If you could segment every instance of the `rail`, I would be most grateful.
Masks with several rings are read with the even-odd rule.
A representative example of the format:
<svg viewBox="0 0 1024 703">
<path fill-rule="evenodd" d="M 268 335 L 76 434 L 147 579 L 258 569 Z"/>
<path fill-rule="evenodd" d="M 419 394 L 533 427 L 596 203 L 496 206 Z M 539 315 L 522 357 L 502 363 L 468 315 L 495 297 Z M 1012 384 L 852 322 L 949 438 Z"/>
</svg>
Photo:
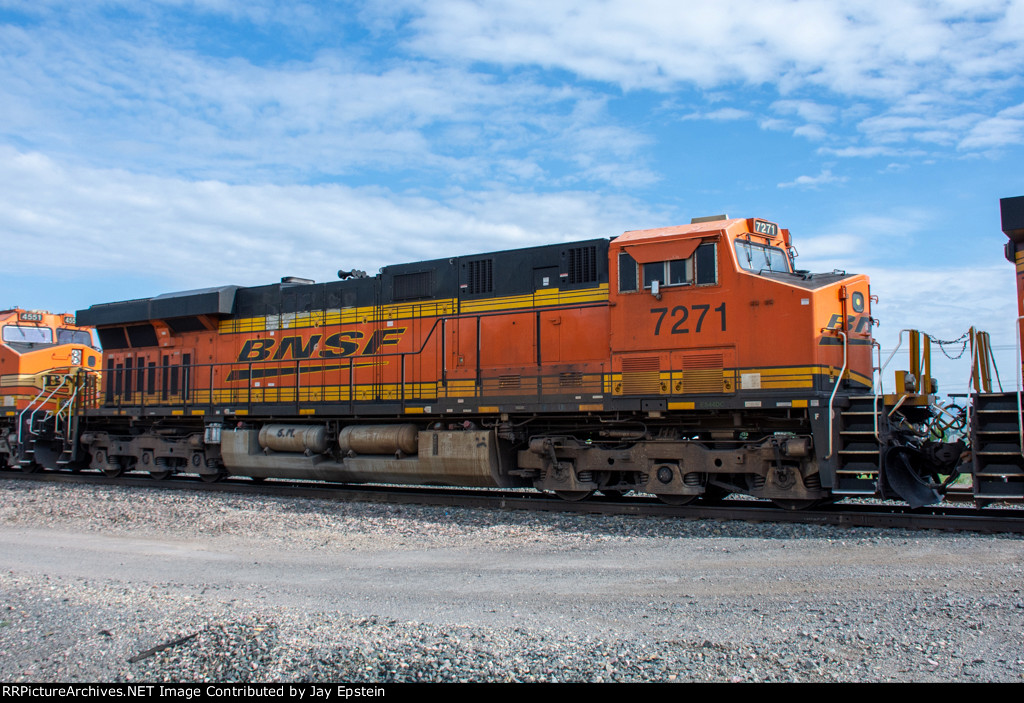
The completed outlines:
<svg viewBox="0 0 1024 703">
<path fill-rule="evenodd" d="M 590 499 L 578 502 L 567 501 L 544 494 L 517 490 L 388 486 L 299 482 L 274 479 L 258 484 L 246 479 L 228 479 L 214 484 L 184 477 L 157 481 L 148 476 L 126 475 L 113 479 L 95 471 L 72 474 L 64 472 L 27 473 L 0 470 L 3 479 L 26 482 L 129 487 L 136 490 L 175 490 L 207 493 L 304 498 L 348 502 L 425 505 L 501 510 L 532 510 L 549 512 L 639 516 L 712 520 L 746 520 L 758 523 L 780 522 L 860 528 L 933 529 L 1018 534 L 1024 534 L 1024 512 L 1015 509 L 971 508 L 959 506 L 939 505 L 910 510 L 907 506 L 873 502 L 838 502 L 819 509 L 785 510 L 762 500 L 730 499 L 713 506 L 699 502 L 685 506 L 666 505 L 656 499 L 630 495 L 624 500 Z"/>
<path fill-rule="evenodd" d="M 1024 316 L 1018 316 L 1016 323 L 1016 355 L 1015 359 L 1016 375 L 1016 387 L 1018 418 L 1019 443 L 1021 451 L 1021 455 L 1024 456 L 1024 409 L 1022 409 L 1022 385 L 1021 352 L 1021 321 L 1024 320 Z"/>
<path fill-rule="evenodd" d="M 968 393 L 973 389 L 977 394 L 992 393 L 990 366 L 994 367 L 997 380 L 1001 393 L 1003 390 L 997 369 L 992 354 L 989 334 L 971 327 L 968 332 L 971 349 L 971 367 L 968 385 Z M 1020 369 L 1018 364 L 1017 374 L 1018 416 L 1018 427 L 1020 428 L 1022 416 L 1020 386 Z M 1017 359 L 1020 360 L 1020 321 L 1023 317 L 1018 317 L 1016 338 L 1017 344 Z M 965 428 L 967 435 L 971 435 L 973 423 L 972 419 L 973 413 L 968 412 Z M 1024 454 L 1024 429 L 1020 429 L 1019 434 L 1019 442 L 1022 456 Z"/>
<path fill-rule="evenodd" d="M 32 412 L 28 419 L 29 432 L 32 434 L 37 434 L 31 429 L 36 413 L 68 382 L 69 375 L 64 375 L 61 383 L 52 390 L 39 404 Z M 18 426 L 18 443 L 22 444 L 22 430 L 24 426 L 24 416 L 40 398 L 46 391 L 44 382 L 44 387 L 19 415 Z"/>
<path fill-rule="evenodd" d="M 874 390 L 873 414 L 874 430 L 875 439 L 881 444 L 879 433 L 878 416 L 878 402 L 880 395 L 884 397 L 882 390 L 882 379 L 884 375 L 884 371 L 902 346 L 904 333 L 914 334 L 917 330 L 907 329 L 902 329 L 899 334 L 896 346 L 887 358 L 884 364 L 880 364 L 878 368 L 879 382 Z M 879 346 L 879 361 L 881 357 L 881 350 Z"/>
<path fill-rule="evenodd" d="M 149 365 L 143 368 L 141 351 L 131 368 L 131 358 L 108 358 L 101 383 L 89 387 L 98 393 L 97 402 L 86 403 L 87 411 L 101 405 L 104 413 L 115 410 L 129 415 L 167 413 L 185 417 L 227 410 L 240 415 L 269 409 L 276 413 L 314 415 L 329 407 L 333 413 L 346 409 L 353 414 L 376 403 L 394 404 L 399 413 L 431 412 L 424 409 L 434 403 L 465 399 L 467 411 L 472 400 L 485 397 L 507 399 L 508 404 L 548 402 L 553 394 L 574 395 L 582 406 L 637 393 L 621 387 L 624 378 L 604 360 L 585 365 L 541 361 L 504 370 L 483 362 L 478 346 L 483 334 L 473 332 L 473 325 L 495 314 L 484 313 L 462 316 L 462 347 L 453 343 L 451 317 L 437 317 L 429 325 L 406 334 L 416 346 L 403 352 L 377 348 L 376 353 L 342 356 L 338 348 L 302 348 L 303 358 L 295 358 L 297 349 L 292 347 L 283 360 L 259 359 L 199 363 L 192 350 L 184 350 L 181 358 L 161 361 L 145 352 Z M 738 389 L 738 369 L 721 368 L 714 389 L 708 370 L 687 370 L 678 365 L 660 370 L 661 397 L 708 393 L 732 396 Z M 848 335 L 843 331 L 843 379 L 849 373 L 851 348 Z M 829 398 L 831 430 L 835 430 L 835 407 L 840 387 L 835 385 Z M 465 352 L 465 364 L 456 364 L 459 349 Z M 830 456 L 836 445 L 833 437 Z"/>
<path fill-rule="evenodd" d="M 104 407 L 120 410 L 174 405 L 184 415 L 196 412 L 198 407 L 229 406 L 252 413 L 255 405 L 290 405 L 297 415 L 312 411 L 301 407 L 303 403 L 347 404 L 349 411 L 355 413 L 357 401 L 400 401 L 403 413 L 410 402 L 427 404 L 440 400 L 498 395 L 542 399 L 550 393 L 553 386 L 564 387 L 562 392 L 601 395 L 612 393 L 612 374 L 606 363 L 597 363 L 587 370 L 571 364 L 550 375 L 541 374 L 540 346 L 538 341 L 537 373 L 500 373 L 484 378 L 479 348 L 481 318 L 492 317 L 499 313 L 482 313 L 462 317 L 463 321 L 475 318 L 477 325 L 477 352 L 466 367 L 451 368 L 447 316 L 435 319 L 416 349 L 410 351 L 375 353 L 361 356 L 225 362 L 202 364 L 163 364 L 127 369 L 107 365 L 103 388 L 98 389 Z M 436 364 L 436 381 L 407 383 L 409 357 L 419 357 L 433 343 L 436 355 L 419 363 Z M 398 361 L 398 369 L 389 382 L 385 382 L 379 370 L 392 360 Z M 363 384 L 355 382 L 360 369 L 366 370 L 371 366 L 376 367 Z M 723 393 L 735 392 L 736 377 L 723 382 Z M 514 375 L 521 380 L 521 385 L 506 386 L 506 380 Z M 246 387 L 229 387 L 228 383 L 247 380 Z M 196 381 L 205 376 L 206 388 L 196 388 Z M 276 385 L 276 379 L 287 381 L 294 377 L 294 384 Z M 319 382 L 308 383 L 303 377 L 318 376 Z M 132 387 L 131 374 L 137 374 L 138 382 Z M 672 381 L 681 380 L 671 370 Z"/>
<path fill-rule="evenodd" d="M 846 333 L 838 329 L 831 329 L 825 328 L 821 332 L 831 331 L 841 335 L 843 339 L 843 365 L 839 375 L 835 383 L 829 399 L 829 420 L 828 424 L 829 444 L 829 453 L 824 457 L 826 460 L 831 458 L 833 454 L 833 447 L 834 439 L 833 435 L 834 415 L 834 399 L 846 373 L 848 362 L 848 341 Z"/>
<path fill-rule="evenodd" d="M 85 385 L 85 381 L 83 377 L 82 383 L 75 383 L 73 391 L 69 397 L 58 409 L 55 414 L 55 424 L 54 431 L 59 433 L 60 425 L 60 421 L 62 414 L 66 413 L 68 425 L 70 427 L 70 421 L 75 402 Z"/>
<path fill-rule="evenodd" d="M 969 388 L 973 386 L 977 392 L 992 393 L 992 370 L 994 369 L 996 378 L 1000 391 L 1003 391 L 997 368 L 992 354 L 990 338 L 989 334 L 971 327 L 968 332 L 972 349 L 971 372 Z"/>
</svg>

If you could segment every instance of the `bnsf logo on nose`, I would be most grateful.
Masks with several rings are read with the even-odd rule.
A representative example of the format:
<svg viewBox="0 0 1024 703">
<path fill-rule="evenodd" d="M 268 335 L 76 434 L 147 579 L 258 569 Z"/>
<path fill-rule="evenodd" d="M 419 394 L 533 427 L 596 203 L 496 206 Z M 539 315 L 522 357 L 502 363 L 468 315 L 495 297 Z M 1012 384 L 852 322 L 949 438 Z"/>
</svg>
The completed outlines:
<svg viewBox="0 0 1024 703">
<path fill-rule="evenodd" d="M 845 329 L 851 331 L 858 333 L 863 332 L 870 332 L 871 324 L 871 317 L 866 315 L 858 316 L 850 314 L 847 318 Z M 833 314 L 826 328 L 829 329 L 844 329 L 842 315 Z"/>
<path fill-rule="evenodd" d="M 323 348 L 318 353 L 319 358 L 335 358 L 376 354 L 389 346 L 397 346 L 406 328 L 393 328 L 382 330 L 376 330 L 367 340 L 363 331 L 343 331 L 329 336 L 323 343 Z M 310 359 L 323 335 L 312 335 L 307 341 L 299 336 L 287 337 L 277 340 L 269 338 L 246 340 L 237 358 L 238 362 L 251 362 L 268 360 L 277 361 L 287 358 L 296 359 Z"/>
</svg>

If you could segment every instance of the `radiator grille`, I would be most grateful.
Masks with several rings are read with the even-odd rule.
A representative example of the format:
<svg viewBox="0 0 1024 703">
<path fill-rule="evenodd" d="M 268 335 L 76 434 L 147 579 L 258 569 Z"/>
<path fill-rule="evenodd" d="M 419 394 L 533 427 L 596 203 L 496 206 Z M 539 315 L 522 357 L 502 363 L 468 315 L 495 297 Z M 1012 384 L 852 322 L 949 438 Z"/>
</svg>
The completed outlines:
<svg viewBox="0 0 1024 703">
<path fill-rule="evenodd" d="M 622 363 L 622 392 L 627 395 L 638 394 L 660 394 L 661 389 L 660 378 L 660 368 L 658 356 L 652 357 L 641 357 L 623 358 Z"/>
<path fill-rule="evenodd" d="M 691 354 L 682 360 L 682 393 L 720 393 L 725 391 L 723 374 L 724 364 L 723 354 L 717 353 Z"/>
</svg>

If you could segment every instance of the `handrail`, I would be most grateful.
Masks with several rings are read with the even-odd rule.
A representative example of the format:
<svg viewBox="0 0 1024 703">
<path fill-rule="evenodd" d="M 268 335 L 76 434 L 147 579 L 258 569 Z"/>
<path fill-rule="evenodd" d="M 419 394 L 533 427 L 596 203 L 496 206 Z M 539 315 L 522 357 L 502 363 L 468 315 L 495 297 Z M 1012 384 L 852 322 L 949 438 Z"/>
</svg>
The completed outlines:
<svg viewBox="0 0 1024 703">
<path fill-rule="evenodd" d="M 22 439 L 23 415 L 29 411 L 37 401 L 41 398 L 44 393 L 46 393 L 45 382 L 44 383 L 44 388 L 40 390 L 36 397 L 31 400 L 21 412 L 18 417 L 18 428 L 17 440 L 20 445 Z"/>
<path fill-rule="evenodd" d="M 64 375 L 63 379 L 59 385 L 51 391 L 33 411 L 29 418 L 29 427 L 33 423 L 35 414 L 52 398 L 54 394 L 62 388 L 67 382 L 68 376 Z M 23 416 L 42 395 L 46 391 L 45 386 L 40 392 L 19 415 L 18 430 L 18 443 L 21 444 L 22 438 Z"/>
<path fill-rule="evenodd" d="M 903 339 L 903 332 L 913 333 L 915 330 L 907 328 L 900 331 L 897 344 L 886 360 L 885 364 L 879 369 L 880 374 L 883 372 L 902 345 Z"/>
<path fill-rule="evenodd" d="M 70 419 L 73 405 L 79 393 L 85 384 L 83 379 L 83 383 L 74 385 L 74 390 L 65 403 L 59 407 L 55 415 L 57 419 L 57 424 L 55 424 L 55 431 L 59 429 L 59 421 L 62 413 L 66 410 L 69 424 L 70 427 Z"/>
<path fill-rule="evenodd" d="M 899 334 L 896 347 L 892 351 L 884 364 L 880 364 L 878 370 L 879 382 L 874 394 L 873 411 L 874 433 L 875 439 L 880 443 L 878 420 L 878 400 L 880 396 L 884 397 L 884 392 L 882 392 L 882 380 L 884 376 L 884 370 L 892 360 L 902 345 L 904 332 L 913 333 L 913 329 L 902 329 Z M 881 357 L 881 348 L 879 344 L 879 362 Z"/>
<path fill-rule="evenodd" d="M 832 329 L 824 328 L 822 332 L 830 331 L 842 335 L 843 341 L 843 365 L 835 384 L 829 400 L 829 421 L 828 425 L 829 439 L 829 453 L 824 457 L 826 460 L 831 458 L 833 454 L 833 434 L 834 412 L 833 405 L 835 396 L 847 370 L 848 360 L 848 339 L 846 333 L 838 329 Z"/>
<path fill-rule="evenodd" d="M 983 333 L 971 326 L 968 331 L 971 348 L 971 362 L 970 377 L 968 386 L 969 390 L 972 386 L 977 393 L 984 393 L 991 392 L 991 386 L 987 376 L 987 364 L 985 361 L 985 351 L 983 347 Z M 985 368 L 982 368 L 983 363 Z"/>
<path fill-rule="evenodd" d="M 1024 316 L 1018 316 L 1016 323 L 1016 356 L 1015 360 L 1018 414 L 1018 421 L 1019 439 L 1022 457 L 1024 455 L 1024 409 L 1022 409 L 1022 385 L 1021 362 L 1021 321 L 1024 320 Z"/>
<path fill-rule="evenodd" d="M 979 351 L 978 344 L 976 340 L 976 331 L 972 326 L 968 331 L 969 339 L 971 346 L 971 358 L 970 373 L 968 383 L 968 394 L 970 394 L 972 388 L 977 395 L 985 392 L 981 386 L 984 384 L 979 381 L 980 373 L 978 369 L 978 359 Z M 972 433 L 973 424 L 972 417 L 972 413 L 968 413 L 968 417 L 965 430 L 969 438 Z"/>
<path fill-rule="evenodd" d="M 877 351 L 877 366 L 873 367 L 873 372 L 877 373 L 877 382 L 874 378 L 872 386 L 873 392 L 872 419 L 875 439 L 880 443 L 878 421 L 879 410 L 878 409 L 878 402 L 880 395 L 884 397 L 883 376 L 881 370 L 881 344 L 876 340 L 872 340 L 872 347 Z"/>
</svg>

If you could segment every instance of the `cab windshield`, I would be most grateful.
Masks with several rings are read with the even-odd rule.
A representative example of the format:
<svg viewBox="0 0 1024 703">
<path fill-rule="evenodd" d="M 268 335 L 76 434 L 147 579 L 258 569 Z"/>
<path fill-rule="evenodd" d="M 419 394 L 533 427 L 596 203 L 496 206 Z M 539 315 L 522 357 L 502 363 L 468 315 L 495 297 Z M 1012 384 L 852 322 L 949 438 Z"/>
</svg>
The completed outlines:
<svg viewBox="0 0 1024 703">
<path fill-rule="evenodd" d="M 2 342 L 15 343 L 44 344 L 49 344 L 53 342 L 53 331 L 49 328 L 43 327 L 12 325 L 7 325 L 2 328 Z"/>
<path fill-rule="evenodd" d="M 62 328 L 57 328 L 57 344 L 80 344 L 89 346 L 93 346 L 93 341 L 88 330 L 77 330 Z"/>
<path fill-rule="evenodd" d="M 747 270 L 754 271 L 790 272 L 789 259 L 785 251 L 781 248 L 768 246 L 744 240 L 735 240 L 735 248 L 740 266 Z"/>
</svg>

